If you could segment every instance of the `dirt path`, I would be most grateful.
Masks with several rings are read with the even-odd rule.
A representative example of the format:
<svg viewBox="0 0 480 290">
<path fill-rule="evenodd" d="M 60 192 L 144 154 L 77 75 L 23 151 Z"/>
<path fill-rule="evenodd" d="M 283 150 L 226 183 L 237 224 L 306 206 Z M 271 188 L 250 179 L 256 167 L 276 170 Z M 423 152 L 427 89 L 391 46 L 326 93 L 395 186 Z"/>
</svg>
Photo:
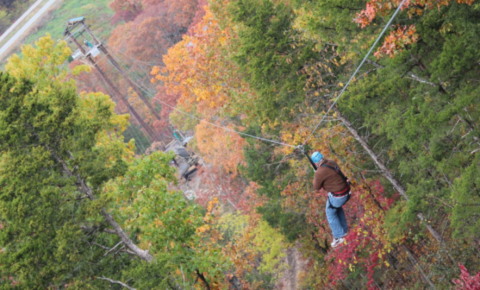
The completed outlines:
<svg viewBox="0 0 480 290">
<path fill-rule="evenodd" d="M 43 2 L 43 0 L 37 0 L 35 3 L 30 6 L 28 10 L 21 15 L 21 17 L 16 20 L 0 37 L 0 43 L 22 22 L 39 4 Z"/>
<path fill-rule="evenodd" d="M 288 268 L 284 270 L 280 278 L 277 282 L 275 289 L 282 290 L 298 290 L 300 286 L 300 280 L 303 272 L 307 265 L 309 261 L 303 256 L 299 250 L 300 245 L 296 242 L 295 246 L 291 247 L 286 250 L 286 256 L 284 259 L 284 263 L 288 264 Z"/>
<path fill-rule="evenodd" d="M 34 16 L 17 31 L 0 49 L 0 61 L 8 57 L 10 52 L 21 44 L 22 41 L 41 19 L 46 15 L 50 8 L 52 8 L 55 3 L 62 0 L 49 0 L 40 10 L 36 12 Z M 40 1 L 37 1 L 22 16 L 22 20 L 28 16 L 38 5 Z M 12 30 L 16 27 L 11 27 L 7 31 Z M 12 26 L 17 26 L 17 24 L 13 24 Z M 20 21 L 14 23 L 19 23 Z M 6 35 L 7 33 L 3 34 Z"/>
</svg>

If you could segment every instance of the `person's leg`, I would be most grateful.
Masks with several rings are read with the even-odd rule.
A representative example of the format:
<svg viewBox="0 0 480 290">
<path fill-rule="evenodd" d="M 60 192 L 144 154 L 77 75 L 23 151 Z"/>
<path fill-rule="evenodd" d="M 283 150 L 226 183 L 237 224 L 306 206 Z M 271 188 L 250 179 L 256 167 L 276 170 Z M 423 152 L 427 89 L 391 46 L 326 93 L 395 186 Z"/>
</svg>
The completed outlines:
<svg viewBox="0 0 480 290">
<path fill-rule="evenodd" d="M 326 214 L 328 222 L 333 234 L 334 238 L 341 238 L 344 234 L 343 228 L 341 224 L 337 213 L 337 209 L 334 208 L 330 206 L 330 196 L 327 200 L 326 207 Z"/>
<path fill-rule="evenodd" d="M 347 200 L 347 196 L 338 198 L 333 196 L 329 193 L 329 197 L 328 202 L 330 203 L 332 211 L 330 212 L 335 215 L 334 219 L 333 216 L 332 219 L 335 220 L 338 225 L 338 229 L 334 235 L 335 238 L 339 238 L 344 236 L 348 232 L 348 228 L 346 219 L 344 211 L 342 207 L 346 202 Z M 332 207 L 336 207 L 332 209 Z"/>
<path fill-rule="evenodd" d="M 340 207 L 337 211 L 337 215 L 341 226 L 343 231 L 342 237 L 346 235 L 348 231 L 348 227 L 346 219 L 344 209 L 343 211 L 343 207 Z"/>
</svg>

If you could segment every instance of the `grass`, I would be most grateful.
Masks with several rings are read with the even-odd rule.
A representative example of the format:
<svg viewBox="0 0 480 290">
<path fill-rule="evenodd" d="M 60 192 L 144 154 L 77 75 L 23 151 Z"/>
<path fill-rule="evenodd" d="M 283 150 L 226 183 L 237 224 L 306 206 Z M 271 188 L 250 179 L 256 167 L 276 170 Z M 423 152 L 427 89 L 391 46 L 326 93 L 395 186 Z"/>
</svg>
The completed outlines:
<svg viewBox="0 0 480 290">
<path fill-rule="evenodd" d="M 30 35 L 23 43 L 27 44 L 31 44 L 39 38 L 49 33 L 53 39 L 63 39 L 63 34 L 66 24 L 69 19 L 84 16 L 86 19 L 86 23 L 90 28 L 100 39 L 105 40 L 107 39 L 112 29 L 112 27 L 109 22 L 113 12 L 108 5 L 111 0 L 77 0 L 73 1 L 69 0 L 64 0 L 62 4 L 45 20 L 38 30 Z"/>
<path fill-rule="evenodd" d="M 113 15 L 113 11 L 109 7 L 109 3 L 113 0 L 57 0 L 62 2 L 58 4 L 54 4 L 57 8 L 52 12 L 47 12 L 47 16 L 42 19 L 40 25 L 37 25 L 38 28 L 33 30 L 22 42 L 22 44 L 31 44 L 33 45 L 36 40 L 46 35 L 47 33 L 51 35 L 53 40 L 59 40 L 64 39 L 63 33 L 66 26 L 67 21 L 72 18 L 83 16 L 86 18 L 86 23 L 97 37 L 102 41 L 107 41 L 113 28 L 110 24 L 110 19 Z M 0 70 L 3 71 L 8 57 L 5 57 L 0 65 Z M 20 47 L 11 52 L 10 55 L 17 54 L 21 55 Z"/>
<path fill-rule="evenodd" d="M 46 3 L 46 1 L 42 3 L 40 3 L 34 10 L 30 11 L 32 12 L 21 21 L 17 27 L 13 30 L 0 42 L 0 46 L 1 46 L 7 43 L 23 26 L 25 24 L 32 18 L 34 14 L 40 10 Z M 25 8 L 25 9 L 21 11 L 20 15 L 18 15 L 17 19 L 21 17 L 29 8 L 34 2 L 37 2 L 34 0 L 30 0 L 30 1 L 26 3 L 29 4 Z M 7 29 L 1 33 L 4 33 L 8 28 Z M 14 23 L 15 22 L 10 23 L 13 25 Z"/>
</svg>

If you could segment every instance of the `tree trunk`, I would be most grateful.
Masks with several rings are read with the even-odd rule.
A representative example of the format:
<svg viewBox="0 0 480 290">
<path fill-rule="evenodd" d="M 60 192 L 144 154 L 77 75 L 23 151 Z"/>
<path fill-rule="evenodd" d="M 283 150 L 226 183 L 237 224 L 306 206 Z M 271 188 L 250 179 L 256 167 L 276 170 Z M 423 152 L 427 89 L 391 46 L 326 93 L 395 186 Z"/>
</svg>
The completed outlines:
<svg viewBox="0 0 480 290">
<path fill-rule="evenodd" d="M 202 273 L 201 274 L 197 268 L 195 271 L 197 276 L 204 284 L 207 290 L 211 290 L 210 286 L 204 275 Z"/>
<path fill-rule="evenodd" d="M 150 263 L 153 259 L 153 256 L 147 251 L 141 249 L 132 241 L 115 220 L 106 210 L 102 208 L 101 212 L 105 219 L 110 225 L 114 230 L 116 234 L 130 251 L 140 258 Z M 62 167 L 64 172 L 70 177 L 76 177 L 77 185 L 79 189 L 83 194 L 87 195 L 90 200 L 94 200 L 93 190 L 87 185 L 85 180 L 78 174 L 74 174 L 70 169 L 65 161 L 53 150 L 47 145 L 46 147 L 50 152 L 56 161 L 60 163 Z"/>
<path fill-rule="evenodd" d="M 418 270 L 422 278 L 429 284 L 432 289 L 436 289 L 436 288 L 432 282 L 425 274 L 419 264 L 417 260 L 411 251 L 404 245 L 402 245 L 402 246 L 406 252 L 411 262 Z"/>
<path fill-rule="evenodd" d="M 337 118 L 341 120 L 353 136 L 362 146 L 367 152 L 375 163 L 380 169 L 384 177 L 388 179 L 398 193 L 407 201 L 409 200 L 405 190 L 398 180 L 394 176 L 388 169 L 384 163 L 380 159 L 378 155 L 374 152 L 363 138 L 359 134 L 349 121 L 342 115 L 338 109 L 334 108 L 334 110 L 337 114 Z M 426 226 L 428 230 L 436 240 L 440 243 L 444 240 L 442 237 L 433 227 L 429 225 L 424 216 L 423 213 L 418 213 L 417 216 Z"/>
</svg>

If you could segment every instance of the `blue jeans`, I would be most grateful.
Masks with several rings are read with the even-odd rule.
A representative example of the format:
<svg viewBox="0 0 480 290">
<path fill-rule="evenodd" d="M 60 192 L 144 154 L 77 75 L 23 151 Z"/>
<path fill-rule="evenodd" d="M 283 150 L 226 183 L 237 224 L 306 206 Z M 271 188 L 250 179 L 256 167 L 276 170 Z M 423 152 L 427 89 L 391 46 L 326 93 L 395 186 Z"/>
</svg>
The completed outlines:
<svg viewBox="0 0 480 290">
<path fill-rule="evenodd" d="M 348 195 L 341 197 L 334 197 L 329 191 L 326 206 L 326 214 L 328 222 L 333 234 L 334 238 L 340 238 L 344 236 L 348 232 L 348 228 L 346 219 L 344 211 L 342 207 L 347 201 Z M 330 203 L 333 206 L 338 208 L 338 209 L 330 207 Z"/>
</svg>

